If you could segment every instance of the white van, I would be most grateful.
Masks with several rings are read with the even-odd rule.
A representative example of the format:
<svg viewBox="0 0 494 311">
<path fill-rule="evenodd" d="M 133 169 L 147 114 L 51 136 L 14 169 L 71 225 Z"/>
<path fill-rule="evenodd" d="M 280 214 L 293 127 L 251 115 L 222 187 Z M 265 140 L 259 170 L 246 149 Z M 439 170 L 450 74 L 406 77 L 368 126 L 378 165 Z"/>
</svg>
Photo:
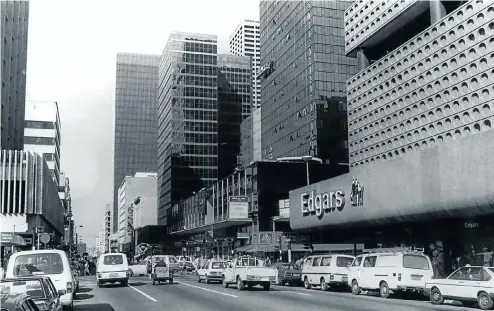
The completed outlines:
<svg viewBox="0 0 494 311">
<path fill-rule="evenodd" d="M 348 278 L 348 284 L 351 288 L 354 295 L 358 295 L 362 290 L 379 290 L 381 298 L 388 298 L 391 289 L 395 293 L 398 291 L 424 292 L 426 282 L 433 279 L 433 269 L 432 264 L 428 256 L 422 253 L 424 249 L 398 248 L 392 249 L 380 249 L 372 250 L 368 253 L 357 256 L 349 269 Z"/>
<path fill-rule="evenodd" d="M 325 255 L 316 255 L 307 257 L 303 263 L 301 276 L 304 283 L 305 288 L 308 289 L 315 285 L 320 287 L 324 292 L 330 288 L 334 288 L 338 286 L 343 286 L 347 289 L 347 278 L 348 268 L 355 258 L 353 256 L 337 254 L 329 254 Z"/>
<path fill-rule="evenodd" d="M 58 250 L 35 250 L 33 251 L 23 251 L 12 254 L 8 262 L 6 273 L 6 278 L 10 278 L 41 275 L 49 277 L 52 281 L 60 295 L 61 304 L 72 309 L 75 298 L 75 283 L 71 266 L 67 255 L 64 251 Z"/>
<path fill-rule="evenodd" d="M 97 271 L 97 286 L 100 287 L 106 283 L 112 283 L 119 282 L 123 286 L 127 286 L 130 275 L 130 272 L 126 255 L 122 253 L 107 253 L 99 256 L 96 269 Z"/>
</svg>

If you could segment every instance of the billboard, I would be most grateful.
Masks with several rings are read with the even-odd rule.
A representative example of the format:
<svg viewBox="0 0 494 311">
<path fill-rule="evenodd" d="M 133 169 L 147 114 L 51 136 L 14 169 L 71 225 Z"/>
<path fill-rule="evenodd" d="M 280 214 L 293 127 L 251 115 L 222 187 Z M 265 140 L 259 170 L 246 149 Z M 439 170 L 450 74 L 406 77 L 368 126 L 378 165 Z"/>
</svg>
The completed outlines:
<svg viewBox="0 0 494 311">
<path fill-rule="evenodd" d="M 247 196 L 230 196 L 229 199 L 229 209 L 228 216 L 229 214 L 229 219 L 244 219 L 249 218 L 248 213 L 248 209 L 249 205 L 248 198 Z"/>
</svg>

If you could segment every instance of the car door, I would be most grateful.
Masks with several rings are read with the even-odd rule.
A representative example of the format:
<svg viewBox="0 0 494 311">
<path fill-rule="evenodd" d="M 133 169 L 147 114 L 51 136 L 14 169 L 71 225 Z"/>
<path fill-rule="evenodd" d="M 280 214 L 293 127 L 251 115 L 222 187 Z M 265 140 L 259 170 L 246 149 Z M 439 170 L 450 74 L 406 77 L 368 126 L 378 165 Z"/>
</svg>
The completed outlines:
<svg viewBox="0 0 494 311">
<path fill-rule="evenodd" d="M 352 282 L 352 281 L 356 279 L 358 283 L 360 280 L 360 273 L 362 261 L 363 256 L 359 256 L 357 257 L 356 257 L 348 269 L 348 281 L 350 286 Z"/>
<path fill-rule="evenodd" d="M 490 279 L 490 275 L 481 267 L 469 267 L 466 272 L 465 288 L 462 292 L 463 296 L 462 297 L 473 299 L 477 298 L 478 292 L 484 289 L 487 285 Z"/>
<path fill-rule="evenodd" d="M 318 273 L 320 268 L 321 257 L 315 257 L 312 262 L 311 272 L 309 275 L 309 280 L 311 284 L 319 284 L 319 280 Z"/>
<path fill-rule="evenodd" d="M 452 297 L 461 297 L 465 295 L 461 292 L 466 289 L 467 267 L 461 267 L 455 271 L 446 279 L 441 281 L 440 285 L 438 286 L 440 291 L 443 296 Z"/>
<path fill-rule="evenodd" d="M 360 268 L 359 283 L 361 288 L 370 289 L 375 289 L 379 288 L 378 280 L 376 281 L 375 273 L 376 271 L 375 267 L 377 259 L 377 255 L 368 255 L 363 258 L 363 263 Z"/>
</svg>

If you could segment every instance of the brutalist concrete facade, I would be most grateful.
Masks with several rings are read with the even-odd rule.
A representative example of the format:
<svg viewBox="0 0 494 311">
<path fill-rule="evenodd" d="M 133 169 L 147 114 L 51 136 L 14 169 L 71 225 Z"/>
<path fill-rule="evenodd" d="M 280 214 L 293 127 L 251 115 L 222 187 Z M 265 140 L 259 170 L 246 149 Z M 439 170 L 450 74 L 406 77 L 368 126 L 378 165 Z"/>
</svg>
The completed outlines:
<svg viewBox="0 0 494 311">
<path fill-rule="evenodd" d="M 0 74 L 2 81 L 1 91 L 0 96 L 1 100 L 0 111 L 0 149 L 23 150 L 26 83 L 27 51 L 29 8 L 29 1 L 0 1 L 0 16 L 1 20 L 0 31 L 2 43 L 0 45 L 2 62 Z"/>
</svg>

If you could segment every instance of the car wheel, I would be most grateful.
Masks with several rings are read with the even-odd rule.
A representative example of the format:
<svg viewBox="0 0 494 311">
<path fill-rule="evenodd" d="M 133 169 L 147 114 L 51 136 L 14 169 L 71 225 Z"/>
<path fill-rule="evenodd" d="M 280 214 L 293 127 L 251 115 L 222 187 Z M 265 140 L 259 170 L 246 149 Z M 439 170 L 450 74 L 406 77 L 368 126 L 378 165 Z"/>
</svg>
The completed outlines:
<svg viewBox="0 0 494 311">
<path fill-rule="evenodd" d="M 359 295 L 361 291 L 361 290 L 357 281 L 355 279 L 352 283 L 352 285 L 351 290 L 353 295 Z"/>
<path fill-rule="evenodd" d="M 270 285 L 272 285 L 268 282 L 263 284 L 263 288 L 265 291 L 269 291 L 270 289 Z"/>
<path fill-rule="evenodd" d="M 240 277 L 237 277 L 237 288 L 239 291 L 243 290 L 244 285 L 243 282 Z"/>
<path fill-rule="evenodd" d="M 99 289 L 100 288 L 102 287 L 102 283 L 99 281 L 97 281 L 97 285 Z"/>
<path fill-rule="evenodd" d="M 305 277 L 304 282 L 304 286 L 306 289 L 310 289 L 311 288 L 311 284 L 309 282 L 307 277 Z"/>
<path fill-rule="evenodd" d="M 208 276 L 206 274 L 206 282 L 205 280 L 206 284 L 210 284 L 210 281 Z"/>
<path fill-rule="evenodd" d="M 201 278 L 199 274 L 197 274 L 197 280 L 200 284 L 201 281 Z"/>
<path fill-rule="evenodd" d="M 388 298 L 390 294 L 389 290 L 389 286 L 388 286 L 387 282 L 382 282 L 380 286 L 380 297 L 383 298 Z"/>
<path fill-rule="evenodd" d="M 431 303 L 435 305 L 439 305 L 443 303 L 444 302 L 444 298 L 441 293 L 439 289 L 435 287 L 435 288 L 432 289 L 430 295 L 430 299 Z"/>
<path fill-rule="evenodd" d="M 129 269 L 129 276 L 132 277 L 134 273 L 132 269 Z"/>
<path fill-rule="evenodd" d="M 485 310 L 489 310 L 493 308 L 494 304 L 494 303 L 491 297 L 485 292 L 480 292 L 477 299 L 480 309 Z"/>
<path fill-rule="evenodd" d="M 224 287 L 224 288 L 228 288 L 229 285 L 226 281 L 226 279 L 224 275 L 222 278 L 222 283 Z"/>
<path fill-rule="evenodd" d="M 174 280 L 173 278 L 170 278 L 169 281 L 170 284 L 173 284 Z"/>
<path fill-rule="evenodd" d="M 329 288 L 327 283 L 326 283 L 324 278 L 321 278 L 321 284 L 320 282 L 321 290 L 323 291 L 327 291 Z"/>
<path fill-rule="evenodd" d="M 277 284 L 279 286 L 283 286 L 284 285 L 283 281 L 279 278 L 278 277 Z"/>
</svg>

